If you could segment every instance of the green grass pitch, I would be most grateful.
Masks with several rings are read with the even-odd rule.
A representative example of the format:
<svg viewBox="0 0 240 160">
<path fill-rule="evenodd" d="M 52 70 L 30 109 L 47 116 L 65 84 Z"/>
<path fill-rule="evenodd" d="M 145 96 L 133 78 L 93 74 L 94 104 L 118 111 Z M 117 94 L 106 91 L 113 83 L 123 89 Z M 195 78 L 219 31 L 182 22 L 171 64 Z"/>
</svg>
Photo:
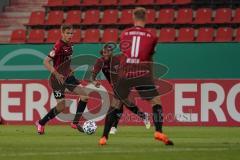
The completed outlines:
<svg viewBox="0 0 240 160">
<path fill-rule="evenodd" d="M 65 125 L 61 126 L 45 126 L 46 135 L 37 135 L 34 126 L 14 126 L 2 125 L 0 128 L 0 160 L 27 160 L 31 159 L 50 160 L 79 160 L 83 159 L 94 160 L 119 160 L 132 159 L 141 160 L 145 159 L 150 160 L 168 160 L 172 159 L 183 160 L 225 160 L 239 159 L 240 151 L 240 128 L 236 127 L 165 127 L 164 130 L 174 142 L 176 146 L 165 146 L 160 142 L 153 140 L 153 128 L 147 130 L 141 126 L 137 127 L 131 126 L 120 126 L 117 135 L 111 135 L 107 146 L 98 146 L 98 141 L 102 131 L 102 127 L 99 127 L 94 135 L 90 135 L 81 134 Z"/>
</svg>

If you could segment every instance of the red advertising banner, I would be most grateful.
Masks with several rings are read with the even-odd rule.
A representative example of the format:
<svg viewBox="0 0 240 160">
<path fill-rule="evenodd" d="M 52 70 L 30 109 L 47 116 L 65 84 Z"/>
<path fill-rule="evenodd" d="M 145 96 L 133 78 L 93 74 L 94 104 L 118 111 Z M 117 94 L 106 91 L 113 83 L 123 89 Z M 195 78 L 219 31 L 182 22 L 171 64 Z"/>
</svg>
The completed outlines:
<svg viewBox="0 0 240 160">
<path fill-rule="evenodd" d="M 172 90 L 161 97 L 162 104 L 164 111 L 164 125 L 173 126 L 189 125 L 192 126 L 240 126 L 240 80 L 216 80 L 167 80 L 173 86 Z M 0 118 L 4 124 L 34 124 L 34 122 L 45 115 L 56 103 L 50 87 L 47 80 L 0 80 Z M 94 117 L 98 124 L 102 124 L 104 119 L 105 115 L 100 113 L 104 107 L 109 107 L 111 97 L 108 92 L 111 92 L 111 88 L 104 80 L 100 89 L 89 86 L 92 90 L 88 92 L 90 98 L 87 106 L 89 114 Z M 136 125 L 143 125 L 142 120 L 125 108 L 120 124 Z M 69 95 L 65 97 L 71 101 L 70 105 L 64 114 L 75 113 L 78 97 L 75 95 Z M 135 103 L 138 105 L 141 110 L 150 114 L 152 109 L 149 103 L 136 97 Z M 69 121 L 57 117 L 49 124 L 56 124 L 69 123 Z"/>
</svg>

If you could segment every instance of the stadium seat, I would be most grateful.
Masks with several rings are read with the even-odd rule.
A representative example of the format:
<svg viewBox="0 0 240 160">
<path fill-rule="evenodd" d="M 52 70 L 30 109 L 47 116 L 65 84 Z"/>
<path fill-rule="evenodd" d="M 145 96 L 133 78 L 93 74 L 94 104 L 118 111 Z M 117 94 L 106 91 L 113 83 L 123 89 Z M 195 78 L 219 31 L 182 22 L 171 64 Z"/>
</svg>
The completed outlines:
<svg viewBox="0 0 240 160">
<path fill-rule="evenodd" d="M 75 43 L 80 43 L 81 41 L 81 30 L 79 29 L 74 29 L 73 33 L 72 42 Z"/>
<path fill-rule="evenodd" d="M 240 42 L 240 29 L 239 27 L 236 31 L 235 41 Z"/>
<path fill-rule="evenodd" d="M 136 2 L 136 0 L 119 0 L 119 5 L 125 5 L 123 6 L 134 5 Z"/>
<path fill-rule="evenodd" d="M 64 0 L 48 0 L 47 6 L 51 7 L 58 6 L 62 6 L 64 2 Z"/>
<path fill-rule="evenodd" d="M 80 0 L 65 0 L 64 5 L 65 6 L 80 6 L 81 4 Z"/>
<path fill-rule="evenodd" d="M 14 30 L 12 33 L 10 42 L 13 43 L 25 43 L 26 41 L 26 31 L 22 29 L 16 29 L 18 30 Z"/>
<path fill-rule="evenodd" d="M 138 5 L 153 5 L 154 4 L 154 0 L 137 0 L 136 3 Z"/>
<path fill-rule="evenodd" d="M 116 24 L 118 20 L 118 10 L 114 10 L 110 9 L 111 10 L 105 10 L 104 13 L 103 17 L 101 21 L 101 24 Z"/>
<path fill-rule="evenodd" d="M 176 31 L 175 28 L 162 28 L 160 31 L 160 35 L 158 41 L 161 42 L 174 42 L 175 40 L 176 35 Z"/>
<path fill-rule="evenodd" d="M 198 33 L 196 40 L 198 42 L 212 42 L 213 40 L 214 33 L 214 29 L 212 28 L 199 28 Z"/>
<path fill-rule="evenodd" d="M 233 29 L 229 27 L 225 27 L 221 28 L 218 28 L 217 31 L 215 41 L 218 42 L 230 42 L 232 41 L 233 33 Z"/>
<path fill-rule="evenodd" d="M 129 9 L 125 9 L 127 10 L 122 10 L 120 19 L 119 20 L 119 24 L 132 24 L 133 23 L 132 16 L 132 11 Z"/>
<path fill-rule="evenodd" d="M 179 30 L 179 34 L 177 38 L 177 41 L 180 42 L 192 42 L 194 41 L 195 33 L 194 35 L 195 30 L 192 28 L 180 28 Z"/>
<path fill-rule="evenodd" d="M 232 16 L 232 10 L 229 8 L 220 8 L 216 10 L 216 13 L 213 23 L 230 23 Z"/>
<path fill-rule="evenodd" d="M 119 33 L 118 29 L 105 29 L 103 35 L 102 42 L 106 43 L 109 42 L 117 42 L 118 40 L 118 31 Z"/>
<path fill-rule="evenodd" d="M 240 23 L 240 8 L 238 8 L 235 10 L 235 14 L 232 21 L 234 23 Z"/>
<path fill-rule="evenodd" d="M 100 5 L 105 6 L 114 6 L 115 4 L 115 7 L 118 3 L 118 1 L 116 0 L 101 0 L 100 3 Z"/>
<path fill-rule="evenodd" d="M 212 9 L 208 8 L 201 8 L 196 11 L 196 16 L 194 22 L 196 24 L 204 24 L 211 23 L 212 19 Z"/>
<path fill-rule="evenodd" d="M 98 43 L 100 40 L 100 33 L 98 29 L 89 29 L 85 30 L 85 35 L 83 39 L 83 42 L 88 43 Z"/>
<path fill-rule="evenodd" d="M 147 24 L 151 24 L 155 23 L 156 11 L 153 9 L 148 9 L 147 12 Z"/>
<path fill-rule="evenodd" d="M 64 12 L 62 11 L 50 11 L 48 15 L 48 17 L 45 24 L 48 25 L 61 25 L 64 19 Z"/>
<path fill-rule="evenodd" d="M 30 17 L 28 25 L 44 25 L 45 17 L 45 13 L 42 11 L 36 11 L 32 12 Z"/>
<path fill-rule="evenodd" d="M 54 43 L 61 38 L 61 31 L 58 29 L 51 29 L 50 31 L 49 29 L 47 36 L 46 43 Z"/>
<path fill-rule="evenodd" d="M 65 21 L 66 24 L 70 24 L 74 25 L 75 24 L 79 25 L 81 22 L 81 11 L 79 10 L 71 10 L 67 12 L 67 17 Z"/>
<path fill-rule="evenodd" d="M 35 30 L 31 30 L 29 36 L 29 37 L 27 42 L 30 43 L 43 43 L 44 42 L 45 34 L 43 29 L 33 29 Z"/>
<path fill-rule="evenodd" d="M 175 13 L 174 9 L 161 9 L 159 12 L 159 16 L 157 22 L 155 23 L 162 24 L 172 24 L 174 20 L 174 11 Z"/>
<path fill-rule="evenodd" d="M 183 9 L 178 10 L 178 12 L 175 23 L 178 24 L 191 24 L 192 22 L 193 17 L 193 13 L 192 9 L 187 8 L 183 8 Z"/>
<path fill-rule="evenodd" d="M 82 0 L 82 1 L 81 5 L 86 6 L 98 6 L 99 4 L 99 0 Z"/>
<path fill-rule="evenodd" d="M 157 29 L 155 28 L 146 28 L 147 30 L 148 31 L 152 33 L 153 35 L 157 36 Z"/>
<path fill-rule="evenodd" d="M 100 11 L 98 10 L 87 10 L 85 13 L 85 18 L 83 20 L 83 24 L 89 24 L 87 25 L 95 24 L 99 23 Z"/>
<path fill-rule="evenodd" d="M 175 0 L 174 3 L 175 4 L 179 4 L 177 5 L 182 4 L 189 4 L 193 1 L 191 0 Z"/>
<path fill-rule="evenodd" d="M 173 2 L 173 0 L 156 0 L 156 2 L 154 3 L 162 5 L 172 4 Z"/>
</svg>

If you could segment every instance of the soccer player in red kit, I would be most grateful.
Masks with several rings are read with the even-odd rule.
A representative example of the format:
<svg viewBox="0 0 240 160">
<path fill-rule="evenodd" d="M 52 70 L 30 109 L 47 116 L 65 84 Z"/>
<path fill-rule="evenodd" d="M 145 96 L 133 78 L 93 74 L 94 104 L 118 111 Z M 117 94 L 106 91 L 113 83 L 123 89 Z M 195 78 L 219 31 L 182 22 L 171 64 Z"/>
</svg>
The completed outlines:
<svg viewBox="0 0 240 160">
<path fill-rule="evenodd" d="M 155 130 L 154 139 L 161 141 L 166 145 L 173 145 L 173 142 L 164 134 L 162 130 L 163 116 L 162 107 L 160 99 L 160 95 L 155 86 L 153 77 L 152 68 L 152 57 L 154 53 L 155 47 L 157 43 L 157 37 L 148 31 L 144 28 L 146 23 L 146 9 L 142 8 L 136 8 L 133 12 L 134 27 L 126 29 L 122 32 L 120 40 L 120 48 L 122 52 L 122 56 L 118 73 L 119 77 L 116 83 L 115 92 L 120 100 L 128 104 L 128 97 L 130 93 L 132 88 L 135 88 L 138 92 L 142 99 L 149 101 L 152 105 L 153 119 Z M 99 144 L 104 145 L 106 144 L 108 137 L 109 130 L 108 127 L 114 120 L 116 116 L 116 112 L 113 110 L 108 116 L 108 123 L 104 127 L 104 132 L 102 138 L 100 139 Z"/>
<path fill-rule="evenodd" d="M 96 78 L 100 71 L 102 71 L 107 80 L 111 86 L 115 85 L 113 84 L 114 80 L 113 81 L 115 71 L 113 72 L 111 72 L 114 67 L 113 65 L 115 65 L 116 68 L 119 64 L 120 56 L 118 55 L 113 55 L 113 47 L 110 45 L 106 44 L 100 52 L 100 54 L 103 56 L 97 59 L 92 71 L 91 80 L 93 84 L 97 87 L 99 87 L 100 83 L 100 82 L 96 80 Z M 148 113 L 141 112 L 137 106 L 132 103 L 131 102 L 131 106 L 126 106 L 126 108 L 130 110 L 133 113 L 139 116 L 143 121 L 147 129 L 149 129 L 151 124 L 150 125 L 149 117 Z M 121 101 L 119 104 L 120 106 L 116 108 L 117 112 L 117 118 L 112 127 L 111 126 L 110 134 L 115 134 L 117 130 L 118 123 L 121 118 L 123 111 L 123 104 Z"/>
<path fill-rule="evenodd" d="M 71 125 L 72 128 L 77 129 L 83 133 L 83 130 L 79 123 L 79 120 L 86 107 L 88 99 L 87 95 L 79 85 L 79 81 L 74 77 L 73 72 L 71 68 L 71 58 L 73 51 L 72 49 L 73 45 L 71 42 L 71 39 L 73 35 L 73 27 L 70 25 L 65 25 L 65 24 L 61 26 L 61 33 L 62 37 L 55 44 L 52 50 L 46 58 L 45 57 L 44 63 L 45 67 L 49 70 L 51 74 L 50 81 L 54 96 L 57 102 L 57 106 L 51 109 L 43 118 L 36 122 L 36 125 L 38 134 L 44 134 L 44 127 L 47 122 L 52 119 L 61 112 L 65 109 L 65 96 L 64 94 L 66 90 L 68 90 L 80 96 L 80 100 L 78 103 L 76 114 Z"/>
</svg>

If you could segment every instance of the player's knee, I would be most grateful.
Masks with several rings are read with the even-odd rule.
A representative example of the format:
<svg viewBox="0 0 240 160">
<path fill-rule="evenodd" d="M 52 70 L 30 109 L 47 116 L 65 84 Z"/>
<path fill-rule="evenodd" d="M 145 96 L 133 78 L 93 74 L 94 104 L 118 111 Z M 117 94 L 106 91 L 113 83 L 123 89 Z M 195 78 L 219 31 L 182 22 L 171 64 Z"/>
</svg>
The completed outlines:
<svg viewBox="0 0 240 160">
<path fill-rule="evenodd" d="M 121 105 L 120 100 L 114 98 L 112 101 L 112 102 L 111 106 L 117 109 L 120 109 L 121 107 Z"/>
<path fill-rule="evenodd" d="M 87 102 L 88 102 L 89 97 L 86 95 L 81 95 L 80 98 L 82 101 Z"/>
<path fill-rule="evenodd" d="M 57 111 L 60 112 L 64 111 L 65 107 L 65 100 L 63 100 L 59 102 L 58 103 L 56 107 Z"/>
<path fill-rule="evenodd" d="M 157 96 L 155 97 L 150 101 L 152 105 L 153 106 L 158 104 L 161 105 L 161 103 L 160 96 Z"/>
</svg>

